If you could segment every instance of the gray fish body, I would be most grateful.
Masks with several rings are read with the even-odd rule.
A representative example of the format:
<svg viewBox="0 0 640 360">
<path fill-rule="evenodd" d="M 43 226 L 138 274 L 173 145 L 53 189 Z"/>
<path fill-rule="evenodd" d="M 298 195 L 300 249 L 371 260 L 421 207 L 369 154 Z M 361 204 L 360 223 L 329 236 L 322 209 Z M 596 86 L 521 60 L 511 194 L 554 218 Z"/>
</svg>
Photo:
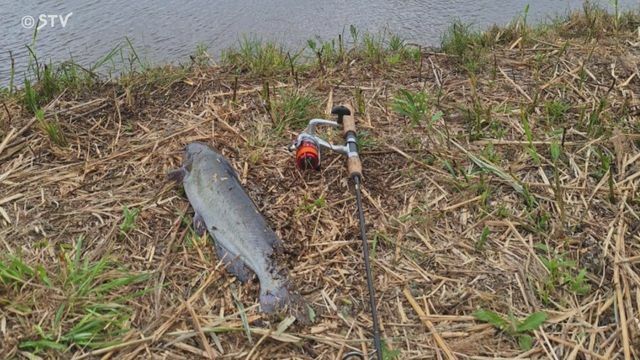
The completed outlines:
<svg viewBox="0 0 640 360">
<path fill-rule="evenodd" d="M 182 170 L 183 183 L 186 194 L 196 214 L 204 224 L 207 230 L 215 240 L 219 255 L 226 257 L 227 269 L 234 273 L 241 280 L 247 277 L 246 272 L 243 273 L 243 264 L 257 275 L 260 283 L 260 300 L 262 311 L 269 312 L 284 305 L 290 300 L 286 279 L 278 273 L 272 259 L 275 249 L 281 245 L 279 238 L 269 226 L 241 185 L 233 169 L 226 159 L 206 145 L 199 143 L 192 143 L 187 146 L 185 154 L 185 163 Z"/>
</svg>

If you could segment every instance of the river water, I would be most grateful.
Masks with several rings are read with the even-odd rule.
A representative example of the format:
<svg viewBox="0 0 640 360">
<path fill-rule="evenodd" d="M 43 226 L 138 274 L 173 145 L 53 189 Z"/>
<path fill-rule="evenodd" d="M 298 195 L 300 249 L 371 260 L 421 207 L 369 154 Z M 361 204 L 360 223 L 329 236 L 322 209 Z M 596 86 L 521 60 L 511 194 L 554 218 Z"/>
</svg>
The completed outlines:
<svg viewBox="0 0 640 360">
<path fill-rule="evenodd" d="M 326 0 L 322 1 L 310 0 L 186 0 L 182 1 L 154 0 L 110 0 L 0 0 L 0 84 L 7 85 L 11 65 L 9 50 L 16 60 L 16 82 L 23 78 L 28 58 L 27 45 L 31 43 L 37 19 L 41 19 L 36 44 L 38 58 L 56 62 L 71 59 L 88 67 L 127 38 L 131 39 L 138 54 L 150 63 L 185 62 L 198 45 L 204 45 L 214 57 L 223 49 L 234 46 L 243 35 L 255 35 L 265 39 L 275 40 L 293 48 L 300 48 L 311 38 L 330 39 L 341 33 L 349 34 L 349 25 L 373 32 L 388 30 L 408 40 L 426 45 L 438 45 L 442 33 L 454 19 L 458 19 L 482 29 L 494 23 L 505 24 L 521 13 L 529 3 L 529 23 L 544 21 L 573 9 L 581 9 L 584 0 Z M 639 8 L 640 0 L 619 0 L 621 9 Z M 610 0 L 600 0 L 601 5 L 613 10 Z"/>
</svg>

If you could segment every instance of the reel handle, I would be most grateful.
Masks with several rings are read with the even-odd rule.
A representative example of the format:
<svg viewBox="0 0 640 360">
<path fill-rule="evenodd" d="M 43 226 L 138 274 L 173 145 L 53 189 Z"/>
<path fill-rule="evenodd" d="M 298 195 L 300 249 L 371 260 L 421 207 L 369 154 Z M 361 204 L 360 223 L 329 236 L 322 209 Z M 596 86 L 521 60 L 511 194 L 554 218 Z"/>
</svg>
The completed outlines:
<svg viewBox="0 0 640 360">
<path fill-rule="evenodd" d="M 333 106 L 331 113 L 338 116 L 337 122 L 343 126 L 343 133 L 346 139 L 347 134 L 351 131 L 355 136 L 356 129 L 355 124 L 354 111 L 350 104 L 345 105 Z"/>
<path fill-rule="evenodd" d="M 343 128 L 343 133 L 348 149 L 347 169 L 351 178 L 359 177 L 362 178 L 362 166 L 356 143 L 356 127 L 355 123 L 354 110 L 350 104 L 339 106 L 335 106 L 331 112 L 339 117 L 338 118 L 337 122 L 341 124 Z"/>
</svg>

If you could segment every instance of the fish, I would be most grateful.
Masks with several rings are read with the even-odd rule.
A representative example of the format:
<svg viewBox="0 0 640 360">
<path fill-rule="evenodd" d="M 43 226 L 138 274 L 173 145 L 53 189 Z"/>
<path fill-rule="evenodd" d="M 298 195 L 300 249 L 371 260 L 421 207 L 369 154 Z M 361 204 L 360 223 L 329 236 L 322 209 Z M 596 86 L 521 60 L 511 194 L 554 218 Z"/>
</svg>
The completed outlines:
<svg viewBox="0 0 640 360">
<path fill-rule="evenodd" d="M 241 184 L 233 167 L 225 157 L 204 143 L 196 142 L 187 145 L 184 151 L 183 165 L 179 169 L 171 171 L 168 175 L 170 179 L 182 183 L 188 200 L 194 211 L 193 225 L 195 232 L 202 236 L 206 230 L 213 239 L 218 257 L 225 265 L 227 270 L 242 282 L 249 281 L 255 273 L 260 285 L 259 303 L 262 312 L 269 313 L 285 308 L 300 300 L 299 295 L 292 293 L 286 272 L 276 264 L 275 257 L 282 249 L 282 242 L 259 211 Z"/>
</svg>

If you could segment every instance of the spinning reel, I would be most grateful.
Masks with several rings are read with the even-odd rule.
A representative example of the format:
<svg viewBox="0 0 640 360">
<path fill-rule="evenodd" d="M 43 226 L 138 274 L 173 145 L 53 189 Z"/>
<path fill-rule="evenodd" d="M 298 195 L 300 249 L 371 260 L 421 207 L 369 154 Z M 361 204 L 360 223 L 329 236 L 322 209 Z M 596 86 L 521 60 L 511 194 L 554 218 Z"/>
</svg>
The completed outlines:
<svg viewBox="0 0 640 360">
<path fill-rule="evenodd" d="M 289 148 L 291 152 L 295 151 L 296 165 L 300 170 L 320 170 L 321 166 L 321 149 L 326 149 L 348 156 L 348 166 L 351 176 L 361 176 L 361 166 L 356 144 L 355 123 L 351 114 L 351 110 L 344 106 L 335 106 L 332 110 L 332 114 L 337 115 L 337 121 L 321 119 L 311 119 L 304 131 L 300 133 L 294 142 Z M 332 144 L 317 135 L 315 130 L 320 126 L 327 126 L 333 128 L 343 127 L 345 141 L 345 145 L 338 145 Z"/>
</svg>

